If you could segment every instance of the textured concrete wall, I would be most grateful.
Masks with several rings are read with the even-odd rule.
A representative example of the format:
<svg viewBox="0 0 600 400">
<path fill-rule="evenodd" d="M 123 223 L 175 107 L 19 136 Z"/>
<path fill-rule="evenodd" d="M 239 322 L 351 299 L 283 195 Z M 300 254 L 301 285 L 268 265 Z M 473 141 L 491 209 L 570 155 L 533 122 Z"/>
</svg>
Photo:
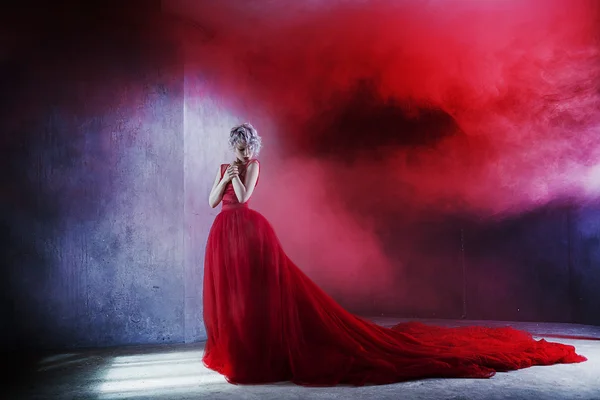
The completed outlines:
<svg viewBox="0 0 600 400">
<path fill-rule="evenodd" d="M 135 16 L 92 13 L 74 8 L 55 15 L 33 16 L 32 24 L 39 22 L 38 31 L 23 32 L 19 22 L 10 27 L 15 38 L 29 37 L 29 48 L 23 49 L 21 43 L 15 42 L 2 75 L 3 103 L 10 106 L 3 109 L 3 170 L 11 175 L 9 180 L 3 180 L 3 236 L 8 295 L 6 324 L 15 335 L 14 340 L 28 347 L 100 346 L 122 344 L 180 342 L 184 339 L 183 197 L 183 68 L 178 61 L 177 48 L 158 32 L 159 26 L 143 26 L 144 14 L 136 9 Z"/>
<path fill-rule="evenodd" d="M 571 322 L 589 324 L 600 324 L 600 267 L 599 235 L 600 231 L 598 204 L 584 207 L 569 205 L 548 206 L 508 220 L 475 224 L 465 222 L 465 267 L 467 274 L 467 318 L 479 319 Z"/>
<path fill-rule="evenodd" d="M 439 318 L 458 318 L 504 320 L 573 322 L 599 324 L 599 315 L 596 310 L 600 304 L 598 286 L 600 258 L 598 251 L 598 208 L 580 209 L 570 206 L 560 205 L 544 207 L 525 214 L 497 221 L 471 219 L 458 215 L 432 214 L 413 217 L 412 221 L 392 216 L 386 229 L 379 232 L 387 255 L 396 262 L 395 275 L 391 278 L 398 289 L 374 293 L 372 304 L 364 304 L 359 308 L 362 314 L 380 313 L 410 317 Z"/>
<path fill-rule="evenodd" d="M 225 163 L 233 160 L 227 142 L 229 130 L 240 121 L 217 101 L 212 98 L 200 71 L 188 68 L 185 75 L 185 100 L 184 127 L 185 149 L 184 155 L 185 191 L 184 215 L 185 221 L 185 262 L 184 269 L 185 301 L 185 337 L 186 343 L 206 339 L 202 315 L 202 288 L 205 247 L 211 225 L 220 208 L 211 209 L 207 202 L 215 175 L 221 163 Z"/>
<path fill-rule="evenodd" d="M 569 209 L 558 207 L 544 208 L 513 218 L 493 223 L 489 222 L 469 225 L 465 231 L 465 267 L 467 274 L 467 317 L 477 319 L 515 320 L 524 321 L 549 321 L 568 322 L 573 320 L 569 294 L 569 253 L 570 249 L 569 228 Z"/>
<path fill-rule="evenodd" d="M 600 325 L 600 204 L 591 204 L 585 207 L 581 207 L 571 214 L 571 246 L 570 257 L 572 269 L 569 285 L 571 304 L 574 320 L 581 323 Z"/>
<path fill-rule="evenodd" d="M 7 38 L 21 38 L 8 46 L 0 67 L 0 126 L 2 133 L 0 231 L 4 276 L 0 283 L 0 342 L 2 348 L 96 346 L 143 343 L 191 342 L 204 339 L 201 302 L 204 249 L 208 232 L 218 209 L 210 209 L 206 200 L 218 165 L 231 159 L 226 143 L 228 128 L 240 121 L 209 90 L 205 75 L 194 67 L 186 69 L 175 44 L 159 31 L 160 24 L 143 24 L 138 14 L 100 23 L 96 13 L 58 17 L 41 13 L 37 18 L 25 13 L 3 28 Z M 372 212 L 373 218 L 384 222 L 376 233 L 390 259 L 397 263 L 396 290 L 374 292 L 368 303 L 348 304 L 353 311 L 420 317 L 460 317 L 463 310 L 463 265 L 466 272 L 467 318 L 574 321 L 600 324 L 600 249 L 600 207 L 591 204 L 587 208 L 549 207 L 502 222 L 474 222 L 457 215 L 432 216 L 409 223 L 402 216 Z M 260 201 L 279 189 L 268 182 L 274 164 L 264 163 L 262 186 L 252 204 L 269 218 L 273 212 Z M 293 225 L 281 241 L 309 254 L 316 251 L 291 234 Z M 24 31 L 33 23 L 40 32 Z M 317 217 L 307 225 L 323 223 Z"/>
<path fill-rule="evenodd" d="M 499 22 L 497 10 L 473 7 L 464 21 L 453 20 L 434 32 L 427 30 L 446 17 L 444 9 L 397 8 L 395 2 L 371 4 L 357 13 L 339 4 L 323 7 L 318 4 L 288 6 L 273 1 L 258 8 L 234 1 L 209 3 L 186 0 L 164 2 L 173 11 L 196 22 L 195 53 L 190 56 L 224 101 L 253 108 L 273 122 L 279 144 L 265 146 L 278 162 L 263 162 L 261 186 L 255 196 L 272 195 L 271 202 L 252 201 L 273 223 L 287 252 L 311 278 L 349 309 L 366 314 L 383 313 L 417 317 L 462 317 L 466 292 L 466 318 L 572 321 L 590 321 L 591 314 L 578 313 L 573 301 L 578 278 L 593 280 L 598 260 L 593 258 L 593 239 L 575 234 L 580 224 L 570 207 L 589 200 L 596 189 L 592 179 L 593 152 L 598 147 L 596 110 L 582 105 L 596 105 L 594 73 L 597 60 L 590 10 L 575 5 L 560 30 L 549 29 L 551 19 L 564 13 L 572 2 L 565 2 L 541 15 L 532 8 L 514 9 L 492 36 L 465 47 L 479 27 L 470 23 L 481 18 Z M 525 41 L 506 47 L 507 37 L 527 37 L 540 35 L 546 48 L 572 49 L 572 56 L 514 57 L 510 54 L 534 54 L 541 41 Z M 385 16 L 432 22 L 388 28 L 378 22 Z M 495 69 L 480 61 L 491 59 L 507 68 Z M 377 45 L 357 38 L 377 36 Z M 236 21 L 254 22 L 251 30 Z M 521 17 L 529 23 L 511 25 Z M 575 204 L 554 204 L 566 201 L 567 195 Z M 498 221 L 481 221 L 492 214 Z M 586 256 L 591 267 L 577 260 Z"/>
</svg>

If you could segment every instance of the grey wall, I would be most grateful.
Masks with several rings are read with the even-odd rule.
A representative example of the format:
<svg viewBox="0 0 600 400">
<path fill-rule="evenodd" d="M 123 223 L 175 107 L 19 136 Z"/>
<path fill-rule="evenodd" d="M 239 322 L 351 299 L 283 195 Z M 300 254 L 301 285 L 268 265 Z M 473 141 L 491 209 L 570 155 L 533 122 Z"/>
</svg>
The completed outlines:
<svg viewBox="0 0 600 400">
<path fill-rule="evenodd" d="M 431 212 L 409 218 L 405 215 L 379 215 L 374 209 L 372 217 L 388 222 L 378 232 L 387 255 L 398 266 L 392 279 L 398 290 L 374 291 L 371 302 L 351 305 L 356 311 L 366 315 L 389 315 L 425 318 L 457 318 L 523 321 L 546 321 L 600 324 L 600 267 L 599 237 L 600 231 L 600 214 L 598 205 L 591 204 L 584 207 L 566 204 L 552 204 L 527 213 L 497 220 L 483 220 L 459 214 L 436 214 Z"/>
<path fill-rule="evenodd" d="M 579 208 L 570 215 L 571 241 L 570 251 L 571 275 L 572 279 L 569 283 L 572 314 L 573 320 L 579 322 L 600 325 L 600 204 L 590 204 Z"/>
<path fill-rule="evenodd" d="M 2 27 L 13 41 L 1 73 L 3 147 L 2 170 L 2 233 L 5 274 L 2 291 L 3 344 L 37 348 L 175 342 L 184 340 L 183 197 L 183 67 L 178 60 L 178 47 L 160 32 L 161 25 L 154 20 L 156 8 L 112 9 L 90 5 L 85 8 L 22 10 L 14 14 L 13 23 Z"/>
<path fill-rule="evenodd" d="M 1 27 L 12 41 L 0 69 L 0 127 L 2 131 L 1 230 L 3 278 L 0 282 L 0 344 L 2 349 L 95 346 L 143 343 L 193 342 L 205 338 L 202 320 L 202 263 L 208 230 L 218 210 L 210 209 L 206 201 L 217 165 L 230 159 L 223 134 L 240 119 L 209 95 L 202 71 L 185 65 L 176 40 L 171 37 L 158 16 L 140 7 L 108 15 L 98 9 L 90 13 L 76 8 L 67 13 L 48 10 L 33 14 L 26 10 Z M 505 221 L 476 221 L 464 215 L 429 215 L 407 222 L 401 215 L 379 214 L 377 209 L 360 210 L 383 222 L 377 232 L 389 258 L 401 265 L 395 282 L 400 290 L 374 294 L 368 302 L 355 304 L 339 299 L 352 310 L 364 314 L 459 318 L 463 313 L 463 290 L 467 290 L 467 318 L 565 321 L 600 324 L 600 239 L 600 206 L 593 204 L 581 208 L 570 205 L 549 206 Z M 264 171 L 276 167 L 266 162 Z M 260 195 L 254 205 L 261 209 Z"/>
<path fill-rule="evenodd" d="M 600 267 L 599 239 L 600 229 L 598 204 L 587 205 L 558 205 L 546 207 L 513 219 L 492 224 L 481 225 L 468 231 L 466 253 L 467 257 L 469 318 L 571 322 L 590 324 L 600 324 Z"/>
<path fill-rule="evenodd" d="M 570 322 L 573 318 L 569 295 L 570 267 L 569 253 L 571 244 L 569 227 L 571 210 L 567 208 L 554 208 L 540 209 L 526 215 L 501 221 L 495 224 L 480 224 L 470 227 L 466 233 L 466 244 L 467 296 L 468 314 L 470 318 L 533 321 L 537 320 Z"/>
<path fill-rule="evenodd" d="M 202 293 L 203 267 L 206 242 L 211 225 L 219 210 L 210 208 L 208 204 L 208 199 L 215 175 L 221 163 L 227 162 L 232 158 L 227 146 L 227 135 L 232 125 L 239 123 L 239 119 L 228 111 L 218 100 L 211 98 L 204 75 L 191 66 L 186 66 L 185 73 L 184 106 L 184 124 L 185 154 L 183 163 L 185 174 L 185 198 L 183 211 L 185 223 L 185 258 L 184 269 L 185 301 L 185 341 L 190 342 L 206 339 L 202 314 Z"/>
</svg>

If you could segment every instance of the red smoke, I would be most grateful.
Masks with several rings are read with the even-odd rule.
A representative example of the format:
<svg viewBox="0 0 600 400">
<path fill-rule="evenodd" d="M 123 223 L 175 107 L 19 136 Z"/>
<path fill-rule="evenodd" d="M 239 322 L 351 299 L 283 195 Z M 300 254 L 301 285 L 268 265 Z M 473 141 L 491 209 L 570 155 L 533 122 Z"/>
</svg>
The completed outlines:
<svg viewBox="0 0 600 400">
<path fill-rule="evenodd" d="M 304 2 L 254 1 L 176 1 L 167 3 L 168 10 L 194 22 L 185 29 L 187 70 L 203 75 L 217 97 L 242 119 L 251 121 L 265 137 L 262 186 L 253 202 L 275 225 L 293 259 L 325 281 L 343 280 L 355 290 L 366 280 L 381 286 L 390 280 L 382 272 L 389 267 L 375 233 L 382 224 L 381 215 L 399 218 L 398 225 L 420 219 L 416 211 L 461 212 L 484 217 L 517 214 L 551 202 L 564 200 L 584 202 L 596 199 L 600 191 L 600 75 L 597 2 L 591 1 L 444 0 L 418 1 L 318 1 Z M 396 105 L 407 119 L 422 120 L 424 110 L 437 110 L 453 122 L 440 128 L 435 142 L 415 146 L 400 143 L 407 130 L 389 123 L 383 136 L 377 124 L 365 125 L 358 136 L 332 128 L 350 102 L 356 100 L 360 82 L 367 82 L 369 104 Z M 357 148 L 354 143 L 368 137 L 385 137 L 386 141 Z M 365 211 L 377 209 L 377 219 Z"/>
</svg>

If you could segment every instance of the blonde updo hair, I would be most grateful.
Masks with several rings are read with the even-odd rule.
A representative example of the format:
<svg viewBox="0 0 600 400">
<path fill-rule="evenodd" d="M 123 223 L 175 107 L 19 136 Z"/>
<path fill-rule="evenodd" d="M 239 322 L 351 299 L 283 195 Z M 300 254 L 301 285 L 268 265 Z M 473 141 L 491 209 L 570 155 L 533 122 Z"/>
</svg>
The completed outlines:
<svg viewBox="0 0 600 400">
<path fill-rule="evenodd" d="M 230 132 L 229 143 L 230 148 L 233 150 L 239 143 L 243 143 L 251 149 L 253 156 L 257 156 L 259 154 L 262 144 L 261 138 L 258 134 L 257 130 L 249 123 L 242 123 L 244 124 L 237 125 L 232 128 Z"/>
</svg>

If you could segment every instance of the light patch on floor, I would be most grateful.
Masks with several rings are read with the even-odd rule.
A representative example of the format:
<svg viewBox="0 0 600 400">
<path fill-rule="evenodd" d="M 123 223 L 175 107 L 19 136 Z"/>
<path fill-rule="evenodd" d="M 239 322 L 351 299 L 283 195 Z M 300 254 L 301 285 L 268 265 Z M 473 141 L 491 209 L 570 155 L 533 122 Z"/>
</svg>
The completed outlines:
<svg viewBox="0 0 600 400">
<path fill-rule="evenodd" d="M 213 400 L 326 399 L 440 399 L 445 400 L 571 399 L 600 400 L 600 340 L 594 338 L 600 335 L 600 328 L 559 324 L 509 324 L 526 330 L 568 335 L 575 333 L 587 340 L 546 338 L 550 341 L 556 341 L 576 346 L 578 352 L 588 357 L 588 361 L 580 364 L 542 366 L 498 374 L 490 379 L 431 379 L 377 386 L 355 387 L 342 386 L 323 388 L 306 388 L 287 383 L 247 386 L 231 385 L 219 374 L 206 368 L 201 361 L 204 344 L 126 347 L 75 352 L 54 355 L 41 360 L 30 384 L 11 394 L 7 399 L 158 399 L 171 400 L 192 399 Z M 488 322 L 487 325 L 506 326 L 505 322 Z M 395 321 L 376 321 L 384 325 L 390 325 Z M 462 321 L 453 325 L 470 324 Z"/>
<path fill-rule="evenodd" d="M 130 356 L 118 356 L 112 361 L 104 378 L 97 390 L 99 397 L 105 399 L 120 398 L 125 394 L 129 397 L 142 397 L 171 394 L 175 391 L 182 392 L 206 383 L 202 378 L 204 367 L 200 361 L 202 354 L 200 350 L 194 351 L 157 354 L 150 354 Z M 226 381 L 220 375 L 216 377 Z"/>
</svg>

